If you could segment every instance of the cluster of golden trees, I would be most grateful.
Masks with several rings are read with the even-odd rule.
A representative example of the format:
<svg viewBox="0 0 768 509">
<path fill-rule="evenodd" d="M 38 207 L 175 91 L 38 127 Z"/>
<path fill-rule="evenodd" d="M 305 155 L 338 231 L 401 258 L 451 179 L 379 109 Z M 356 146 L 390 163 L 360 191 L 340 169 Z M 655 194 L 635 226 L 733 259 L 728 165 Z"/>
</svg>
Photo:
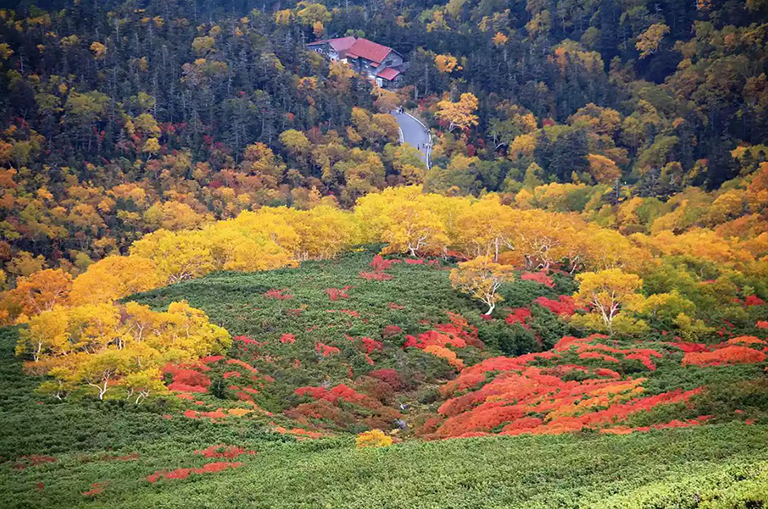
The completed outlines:
<svg viewBox="0 0 768 509">
<path fill-rule="evenodd" d="M 93 264 L 74 278 L 62 269 L 43 269 L 18 278 L 16 287 L 1 294 L 0 312 L 5 323 L 27 323 L 18 351 L 31 357 L 30 368 L 55 377 L 44 388 L 59 396 L 77 387 L 95 387 L 100 398 L 115 385 L 140 400 L 152 391 L 162 389 L 158 367 L 169 360 L 189 360 L 224 348 L 229 342 L 227 332 L 209 323 L 205 315 L 183 303 L 173 303 L 166 313 L 156 313 L 135 303 L 115 304 L 120 298 L 219 270 L 256 271 L 295 266 L 303 260 L 332 258 L 360 243 L 384 243 L 383 253 L 416 256 L 453 256 L 467 260 L 450 274 L 455 287 L 487 304 L 490 315 L 500 299 L 498 289 L 518 269 L 551 271 L 555 269 L 575 274 L 580 287 L 574 302 L 590 311 L 573 317 L 574 325 L 609 332 L 638 332 L 646 329 L 645 319 L 662 317 L 683 335 L 706 329 L 696 317 L 696 300 L 687 289 L 701 282 L 659 283 L 660 278 L 702 279 L 716 267 L 721 280 L 716 287 L 726 299 L 736 295 L 746 280 L 768 279 L 768 233 L 759 227 L 764 207 L 758 176 L 742 191 L 754 214 L 730 219 L 714 229 L 695 227 L 679 231 L 654 227 L 689 206 L 685 199 L 676 209 L 658 218 L 648 233 L 620 231 L 600 225 L 600 214 L 549 211 L 533 208 L 530 202 L 489 193 L 481 198 L 451 197 L 423 192 L 422 186 L 395 187 L 361 197 L 351 212 L 327 203 L 308 210 L 264 207 L 256 211 L 244 211 L 232 219 L 208 223 L 196 229 L 157 230 L 132 243 L 127 256 L 109 256 Z M 655 282 L 655 288 L 644 288 L 644 276 Z M 620 217 L 634 197 L 618 207 Z M 733 190 L 721 193 L 714 203 L 729 195 Z M 700 272 L 692 276 L 685 264 Z M 729 231 L 740 231 L 741 235 L 724 235 Z"/>
</svg>

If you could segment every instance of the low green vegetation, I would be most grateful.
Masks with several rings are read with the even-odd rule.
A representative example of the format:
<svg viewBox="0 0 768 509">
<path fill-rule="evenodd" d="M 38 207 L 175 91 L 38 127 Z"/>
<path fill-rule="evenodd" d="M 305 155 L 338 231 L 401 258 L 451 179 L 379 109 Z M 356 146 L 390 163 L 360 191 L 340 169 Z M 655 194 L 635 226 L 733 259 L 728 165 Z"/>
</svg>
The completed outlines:
<svg viewBox="0 0 768 509">
<path fill-rule="evenodd" d="M 440 389 L 459 374 L 454 362 L 404 344 L 412 337 L 455 325 L 463 338 L 477 337 L 482 343 L 452 349 L 467 367 L 500 355 L 513 356 L 546 351 L 576 330 L 545 307 L 531 303 L 540 296 L 552 299 L 574 292 L 572 279 L 556 275 L 551 286 L 518 278 L 503 287 L 496 319 L 483 319 L 484 305 L 454 292 L 447 277 L 451 264 L 397 262 L 384 271 L 390 279 L 366 279 L 376 249 L 362 249 L 333 261 L 304 263 L 300 268 L 248 274 L 217 273 L 129 298 L 160 311 L 173 301 L 186 300 L 236 337 L 225 358 L 213 358 L 196 367 L 210 382 L 206 390 L 152 398 L 138 405 L 115 395 L 101 401 L 83 394 L 61 401 L 34 391 L 43 379 L 22 373 L 23 362 L 13 354 L 19 328 L 0 329 L 0 496 L 4 507 L 243 507 L 476 508 L 481 507 L 762 508 L 768 505 L 768 394 L 764 362 L 710 367 L 683 366 L 683 354 L 655 333 L 643 341 L 627 338 L 607 343 L 616 351 L 654 349 L 662 353 L 650 371 L 640 360 L 622 358 L 614 364 L 597 357 L 581 358 L 574 350 L 558 350 L 561 358 L 532 359 L 530 366 L 544 371 L 575 364 L 594 370 L 607 366 L 622 378 L 643 378 L 643 396 L 707 387 L 692 399 L 629 415 L 621 424 L 635 428 L 712 416 L 688 429 L 652 429 L 623 435 L 603 434 L 593 429 L 559 435 L 497 436 L 429 441 L 419 440 L 445 400 L 482 388 L 485 384 L 448 396 Z M 355 449 L 355 433 L 376 427 L 383 429 L 397 442 L 387 448 Z M 304 386 L 325 392 L 340 385 L 349 391 L 344 399 L 315 399 L 296 391 Z M 400 375 L 398 385 L 377 384 L 371 373 L 390 370 Z M 509 309 L 528 308 L 532 314 L 519 324 L 504 320 Z M 581 371 L 560 372 L 559 377 L 582 382 L 592 376 Z M 362 337 L 382 344 L 367 352 Z"/>
</svg>

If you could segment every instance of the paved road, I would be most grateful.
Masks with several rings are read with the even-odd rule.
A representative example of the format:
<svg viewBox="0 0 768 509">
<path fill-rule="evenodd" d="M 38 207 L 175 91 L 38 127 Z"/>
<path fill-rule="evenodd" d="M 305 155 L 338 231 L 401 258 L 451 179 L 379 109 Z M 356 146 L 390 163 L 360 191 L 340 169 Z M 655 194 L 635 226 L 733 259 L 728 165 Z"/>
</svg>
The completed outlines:
<svg viewBox="0 0 768 509">
<path fill-rule="evenodd" d="M 422 153 L 422 158 L 429 169 L 431 164 L 429 159 L 431 150 L 430 141 L 430 136 L 428 131 L 423 124 L 412 116 L 406 113 L 398 113 L 394 111 L 390 113 L 395 117 L 399 125 L 401 133 L 401 143 L 408 143 L 414 147 L 420 149 Z"/>
</svg>

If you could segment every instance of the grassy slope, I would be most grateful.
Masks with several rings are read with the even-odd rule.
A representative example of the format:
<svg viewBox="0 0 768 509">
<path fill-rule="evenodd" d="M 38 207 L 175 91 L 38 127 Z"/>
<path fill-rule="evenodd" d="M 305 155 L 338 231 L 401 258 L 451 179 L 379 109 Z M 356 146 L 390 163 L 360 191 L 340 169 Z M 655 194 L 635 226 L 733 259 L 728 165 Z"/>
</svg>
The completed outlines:
<svg viewBox="0 0 768 509">
<path fill-rule="evenodd" d="M 87 401 L 58 404 L 32 394 L 38 381 L 21 375 L 21 363 L 12 356 L 17 331 L 8 328 L 0 332 L 0 494 L 4 507 L 67 507 L 92 504 L 108 507 L 250 506 L 263 507 L 689 507 L 704 506 L 713 489 L 743 501 L 768 504 L 768 426 L 734 423 L 608 437 L 594 433 L 561 436 L 493 437 L 423 443 L 414 440 L 382 450 L 355 450 L 350 435 L 302 442 L 274 433 L 260 418 L 228 419 L 218 423 L 180 417 L 183 401 L 172 401 L 165 406 L 137 408 L 115 401 L 99 404 Z M 138 296 L 138 300 L 160 307 L 184 297 L 234 333 L 269 341 L 270 354 L 285 358 L 273 364 L 255 360 L 260 371 L 272 373 L 277 381 L 259 402 L 275 410 L 289 406 L 291 386 L 327 380 L 335 384 L 346 379 L 348 365 L 359 373 L 371 368 L 344 335 L 377 337 L 384 325 L 396 324 L 413 334 L 430 328 L 419 320 L 440 321 L 446 309 L 477 316 L 477 306 L 451 292 L 444 270 L 401 264 L 391 270 L 394 280 L 381 282 L 360 280 L 356 272 L 367 269 L 370 252 L 323 264 L 308 263 L 298 270 L 256 274 L 219 274 Z M 201 466 L 211 461 L 193 452 L 220 442 L 258 451 L 258 455 L 239 456 L 242 468 L 149 484 L 145 477 L 155 471 Z M 649 381 L 663 391 L 670 385 L 697 386 L 704 382 L 755 376 L 757 365 L 717 370 L 661 370 Z M 396 337 L 374 356 L 377 369 L 383 367 L 441 372 L 434 359 L 416 352 L 403 356 Z M 528 304 L 530 291 L 551 292 L 540 285 L 524 284 L 507 297 L 510 305 Z M 711 411 L 732 412 L 732 407 L 745 408 L 756 399 L 752 389 L 734 404 L 718 407 L 726 397 L 713 399 Z M 330 359 L 317 358 L 312 344 L 318 340 L 341 347 L 343 352 Z M 16 469 L 23 455 L 54 455 L 56 462 Z M 347 300 L 329 301 L 324 289 L 354 285 Z M 267 300 L 262 294 L 270 288 L 288 288 L 294 299 L 283 301 Z M 499 320 L 489 325 L 477 320 L 483 340 L 498 332 Z M 286 346 L 274 340 L 284 333 L 295 333 L 298 342 Z M 108 482 L 100 495 L 84 496 L 80 494 L 100 482 Z M 344 308 L 359 311 L 359 320 L 328 311 Z M 228 402 L 205 395 L 200 397 L 211 408 Z M 295 357 L 303 360 L 302 370 L 287 370 Z M 299 317 L 285 311 L 305 306 Z M 139 453 L 125 462 L 112 457 Z M 396 302 L 405 309 L 390 309 L 388 302 Z M 163 412 L 175 415 L 171 421 L 160 417 Z M 307 327 L 320 324 L 322 328 L 309 332 Z M 415 394 L 398 395 L 410 402 Z M 726 501 L 722 507 L 738 507 Z"/>
</svg>

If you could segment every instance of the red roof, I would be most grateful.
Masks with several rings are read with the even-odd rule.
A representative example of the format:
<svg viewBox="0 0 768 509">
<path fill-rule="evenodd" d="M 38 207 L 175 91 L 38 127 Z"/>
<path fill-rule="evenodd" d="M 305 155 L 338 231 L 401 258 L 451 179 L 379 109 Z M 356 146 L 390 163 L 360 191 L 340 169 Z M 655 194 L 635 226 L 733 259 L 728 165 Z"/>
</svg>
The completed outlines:
<svg viewBox="0 0 768 509">
<path fill-rule="evenodd" d="M 393 68 L 385 68 L 376 76 L 387 80 L 390 81 L 394 80 L 400 73 L 400 71 Z"/>
<path fill-rule="evenodd" d="M 352 36 L 345 37 L 332 39 L 319 40 L 308 44 L 308 46 L 315 46 L 319 45 L 328 44 L 335 50 L 338 52 L 344 51 L 350 48 L 356 41 L 356 37 Z"/>
<path fill-rule="evenodd" d="M 338 52 L 346 51 L 356 42 L 356 38 L 353 36 L 347 36 L 349 37 L 338 38 L 330 40 L 329 42 L 332 48 Z"/>
<path fill-rule="evenodd" d="M 360 57 L 375 63 L 378 66 L 392 50 L 390 47 L 384 46 L 365 39 L 361 38 L 356 40 L 352 46 L 347 51 L 347 55 L 353 58 Z"/>
</svg>

